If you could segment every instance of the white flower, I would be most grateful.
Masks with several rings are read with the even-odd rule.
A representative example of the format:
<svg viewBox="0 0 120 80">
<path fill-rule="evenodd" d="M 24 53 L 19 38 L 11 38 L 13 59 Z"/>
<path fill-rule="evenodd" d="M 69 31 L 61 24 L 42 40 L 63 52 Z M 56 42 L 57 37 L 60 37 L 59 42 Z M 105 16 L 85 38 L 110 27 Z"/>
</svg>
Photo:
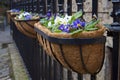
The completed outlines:
<svg viewBox="0 0 120 80">
<path fill-rule="evenodd" d="M 30 13 L 26 12 L 23 13 L 24 16 L 31 15 Z"/>
<path fill-rule="evenodd" d="M 63 17 L 60 24 L 68 25 L 67 24 L 67 22 Z"/>
<path fill-rule="evenodd" d="M 23 14 L 22 13 L 18 16 L 18 20 L 19 19 L 23 18 Z"/>
<path fill-rule="evenodd" d="M 64 18 L 61 20 L 61 24 L 67 25 L 69 21 L 70 19 L 71 21 L 71 16 L 69 16 L 66 14 Z"/>
<path fill-rule="evenodd" d="M 62 24 L 67 25 L 69 20 L 71 19 L 71 16 L 66 15 L 64 16 L 66 17 L 62 18 L 58 16 L 57 15 L 55 21 L 54 19 L 55 25 Z"/>
<path fill-rule="evenodd" d="M 63 19 L 58 16 L 56 16 L 55 21 L 54 19 L 55 25 L 60 24 L 60 23 L 62 20 L 60 19 Z"/>
<path fill-rule="evenodd" d="M 70 18 L 73 16 L 69 16 L 66 14 L 64 18 L 65 21 L 67 22 L 72 19 Z"/>
<path fill-rule="evenodd" d="M 31 14 L 27 12 L 22 12 L 24 13 L 19 14 L 18 19 L 24 19 L 25 16 L 31 15 Z"/>
<path fill-rule="evenodd" d="M 50 21 L 48 24 L 48 26 L 49 28 L 52 24 Z"/>
</svg>

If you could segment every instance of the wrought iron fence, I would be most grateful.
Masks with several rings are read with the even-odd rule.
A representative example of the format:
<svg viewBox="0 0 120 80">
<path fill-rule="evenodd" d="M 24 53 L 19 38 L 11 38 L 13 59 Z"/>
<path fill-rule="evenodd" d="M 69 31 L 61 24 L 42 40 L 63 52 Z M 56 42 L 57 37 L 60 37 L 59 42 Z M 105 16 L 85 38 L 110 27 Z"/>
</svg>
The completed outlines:
<svg viewBox="0 0 120 80">
<path fill-rule="evenodd" d="M 42 46 L 40 46 L 37 40 L 32 38 L 30 38 L 26 36 L 20 32 L 19 32 L 15 26 L 14 22 L 11 21 L 11 29 L 14 41 L 15 41 L 21 55 L 23 59 L 27 69 L 30 75 L 30 79 L 35 80 L 84 80 L 83 77 L 83 75 L 79 74 L 76 73 L 68 70 L 62 67 L 62 65 L 57 62 L 45 53 L 47 53 L 43 50 Z M 13 2 L 15 1 L 11 0 L 11 8 L 22 9 L 29 12 L 35 12 L 39 13 L 41 17 L 45 15 L 48 12 L 46 11 L 51 11 L 53 13 L 63 13 L 61 14 L 68 13 L 70 16 L 72 13 L 72 0 L 66 0 L 69 1 L 65 4 L 64 5 L 65 0 L 20 0 L 17 2 Z M 114 58 L 119 55 L 118 54 L 114 56 L 113 55 L 113 66 L 112 77 L 113 77 L 112 80 L 117 80 L 117 78 L 119 76 L 115 76 L 119 74 L 114 71 L 118 71 L 118 67 L 117 68 L 115 67 L 118 66 L 118 63 L 114 62 L 115 61 L 119 61 L 118 60 L 118 57 L 117 60 Z M 92 14 L 96 14 L 97 15 L 98 0 L 94 0 L 93 3 Z M 83 0 L 76 0 L 77 5 L 77 9 L 80 10 L 80 9 L 83 10 Z M 89 79 L 93 80 L 97 80 L 96 77 L 98 75 L 91 75 Z M 113 52 L 116 51 L 116 46 L 113 50 Z M 65 5 L 66 6 L 67 4 L 67 9 L 66 9 Z M 117 47 L 117 51 L 118 51 L 118 45 Z M 119 52 L 116 52 L 114 53 L 118 53 Z M 118 38 L 117 38 L 118 41 L 119 39 Z M 116 40 L 116 38 L 114 39 L 115 40 Z"/>
</svg>

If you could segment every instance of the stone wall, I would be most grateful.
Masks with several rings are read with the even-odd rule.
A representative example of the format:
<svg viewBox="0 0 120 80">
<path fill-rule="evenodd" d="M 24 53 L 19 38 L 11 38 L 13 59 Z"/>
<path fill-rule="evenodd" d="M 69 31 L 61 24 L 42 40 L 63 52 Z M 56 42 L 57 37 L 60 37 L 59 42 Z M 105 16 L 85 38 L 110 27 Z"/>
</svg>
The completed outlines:
<svg viewBox="0 0 120 80">
<path fill-rule="evenodd" d="M 98 16 L 101 20 L 103 24 L 111 24 L 113 20 L 112 19 L 110 16 L 110 14 L 112 11 L 112 2 L 107 0 L 97 0 L 99 1 L 98 4 Z M 87 20 L 91 18 L 91 17 L 87 15 L 93 15 L 91 14 L 92 8 L 92 0 L 87 0 L 84 2 L 84 6 L 85 16 L 88 16 L 84 18 L 88 19 Z"/>
<path fill-rule="evenodd" d="M 110 13 L 112 12 L 112 2 L 107 0 L 98 0 L 98 16 L 100 20 L 101 18 L 102 23 L 105 24 L 111 24 L 113 21 L 112 17 L 110 17 Z M 85 11 L 84 19 L 88 21 L 91 20 L 92 12 L 91 14 L 92 10 L 92 0 L 85 0 L 84 5 L 83 3 L 84 13 Z M 72 0 L 73 2 L 72 10 L 73 12 L 77 11 L 77 9 L 76 0 Z M 65 0 L 65 4 L 67 1 L 68 0 Z M 65 6 L 66 8 L 66 5 Z"/>
</svg>

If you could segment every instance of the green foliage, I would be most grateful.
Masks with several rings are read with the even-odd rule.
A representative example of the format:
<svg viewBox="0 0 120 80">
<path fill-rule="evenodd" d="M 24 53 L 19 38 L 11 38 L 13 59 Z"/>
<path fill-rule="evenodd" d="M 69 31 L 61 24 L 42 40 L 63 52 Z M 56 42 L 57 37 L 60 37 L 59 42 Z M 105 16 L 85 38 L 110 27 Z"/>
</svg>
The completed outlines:
<svg viewBox="0 0 120 80">
<path fill-rule="evenodd" d="M 72 34 L 70 35 L 81 33 L 79 32 L 86 31 L 93 31 L 98 29 L 98 27 L 96 27 L 96 23 L 97 24 L 101 21 L 99 19 L 95 18 L 94 18 L 89 22 L 85 22 L 85 26 L 84 27 L 77 23 L 77 24 L 81 26 L 77 28 L 72 28 L 72 29 L 70 28 L 74 26 L 73 22 L 74 24 L 74 20 L 75 21 L 80 18 L 82 17 L 83 13 L 82 11 L 77 11 L 79 12 L 74 13 L 68 21 L 68 23 L 67 24 L 63 24 L 65 28 L 66 27 L 68 27 L 65 25 L 71 25 L 69 27 L 70 31 L 68 33 Z M 60 28 L 60 24 L 61 26 L 62 24 L 61 20 L 60 23 L 58 18 L 58 22 L 56 25 L 55 22 L 56 24 L 55 19 L 57 17 L 53 16 L 49 17 L 51 18 L 45 18 L 47 17 L 40 19 L 40 23 L 47 28 L 52 32 L 61 33 L 65 32 L 59 29 Z M 63 19 L 67 20 L 64 18 L 66 16 L 62 15 L 58 17 L 62 18 L 63 22 L 65 20 Z"/>
<path fill-rule="evenodd" d="M 85 27 L 85 30 L 88 31 L 96 30 L 99 29 L 94 26 L 100 22 L 100 20 L 92 19 L 94 20 L 92 20 L 88 23 L 87 24 Z"/>
<path fill-rule="evenodd" d="M 83 12 L 81 11 L 78 12 L 73 14 L 71 20 L 69 22 L 71 25 L 73 21 L 79 18 L 83 15 Z"/>
</svg>

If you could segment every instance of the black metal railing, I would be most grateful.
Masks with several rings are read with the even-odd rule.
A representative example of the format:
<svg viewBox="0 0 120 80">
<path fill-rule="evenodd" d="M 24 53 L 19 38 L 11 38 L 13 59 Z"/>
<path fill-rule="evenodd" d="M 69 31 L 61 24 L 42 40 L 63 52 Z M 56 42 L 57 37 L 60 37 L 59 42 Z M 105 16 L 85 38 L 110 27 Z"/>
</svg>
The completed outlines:
<svg viewBox="0 0 120 80">
<path fill-rule="evenodd" d="M 27 69 L 30 75 L 30 79 L 35 80 L 73 80 L 73 72 L 66 69 L 62 67 L 62 65 L 57 62 L 49 56 L 46 53 L 43 49 L 42 46 L 38 45 L 39 44 L 37 40 L 26 36 L 20 32 L 19 32 L 15 26 L 14 22 L 11 21 L 11 27 L 13 38 L 16 44 L 23 59 Z M 64 0 L 21 0 L 15 3 L 11 0 L 11 8 L 22 9 L 26 11 L 36 12 L 40 14 L 40 16 L 44 16 L 48 11 L 51 11 L 53 13 L 63 13 L 61 14 L 68 13 L 70 16 L 72 13 L 72 0 L 67 0 L 67 12 L 65 11 L 64 6 Z M 113 44 L 114 42 L 113 49 L 113 57 L 112 61 L 113 65 L 112 74 L 113 78 L 110 80 L 117 80 L 118 76 L 118 51 L 119 46 L 118 45 L 119 41 L 118 36 L 119 36 L 118 32 L 116 33 L 115 33 L 113 37 L 114 37 Z M 98 10 L 98 0 L 93 0 L 92 9 L 92 14 L 96 14 L 97 16 Z M 80 9 L 83 10 L 83 0 L 76 0 L 77 5 L 77 9 L 80 10 Z M 75 73 L 76 76 L 77 74 L 77 80 L 83 80 L 83 75 Z M 91 75 L 90 79 L 92 80 L 96 80 L 96 75 Z M 113 1 L 114 5 L 118 4 Z M 114 6 L 113 9 L 114 9 L 118 9 Z M 117 18 L 117 16 L 115 19 L 116 22 Z M 113 10 L 113 14 L 115 11 Z M 119 0 L 118 2 L 120 2 Z M 111 27 L 113 28 L 115 27 Z M 110 29 L 112 30 L 114 29 Z M 117 47 L 114 47 L 115 46 Z M 117 54 L 114 54 L 115 53 Z"/>
<path fill-rule="evenodd" d="M 119 48 L 120 50 L 120 43 L 119 45 L 120 41 L 120 0 L 112 0 L 113 6 L 113 10 L 111 14 L 111 15 L 113 18 L 113 22 L 109 28 L 110 28 L 110 32 L 107 33 L 109 34 L 113 34 L 111 35 L 107 35 L 109 36 L 113 36 L 113 43 L 112 58 L 112 80 L 119 80 L 120 78 L 120 71 L 119 62 L 120 58 L 119 60 L 120 56 L 119 52 L 120 53 L 119 51 L 120 51 Z"/>
</svg>

